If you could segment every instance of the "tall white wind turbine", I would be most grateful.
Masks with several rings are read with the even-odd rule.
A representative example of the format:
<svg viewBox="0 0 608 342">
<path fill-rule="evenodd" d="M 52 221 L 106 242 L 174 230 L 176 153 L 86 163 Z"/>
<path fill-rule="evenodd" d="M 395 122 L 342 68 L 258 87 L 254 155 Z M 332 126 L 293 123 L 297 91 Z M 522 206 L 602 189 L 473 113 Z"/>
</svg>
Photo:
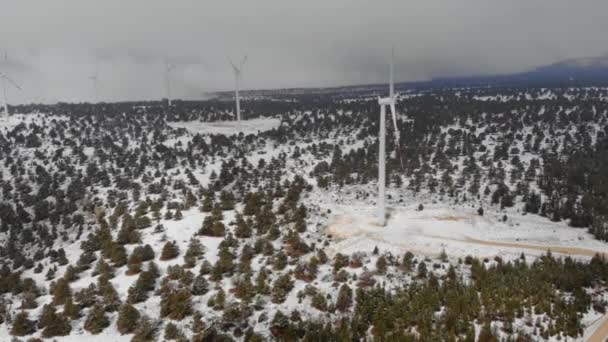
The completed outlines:
<svg viewBox="0 0 608 342">
<path fill-rule="evenodd" d="M 238 66 L 231 60 L 230 61 L 231 66 L 232 66 L 235 77 L 235 91 L 236 111 L 236 115 L 240 132 L 241 128 L 241 124 L 240 105 L 240 101 L 239 92 L 240 82 L 244 65 L 247 59 L 247 55 L 245 55 L 241 62 Z"/>
<path fill-rule="evenodd" d="M 395 129 L 396 148 L 398 151 L 399 141 L 399 131 L 397 125 L 396 108 L 396 95 L 394 91 L 394 47 L 391 56 L 390 68 L 389 91 L 389 96 L 384 98 L 379 98 L 378 100 L 380 107 L 380 119 L 379 142 L 379 162 L 378 191 L 378 208 L 379 222 L 381 226 L 386 226 L 386 210 L 385 201 L 386 197 L 385 193 L 386 181 L 385 155 L 386 135 L 386 107 L 389 106 L 391 111 L 393 124 Z"/>
<path fill-rule="evenodd" d="M 3 104 L 5 120 L 7 120 L 8 122 L 9 116 L 8 104 L 7 89 L 7 85 L 10 85 L 14 87 L 19 90 L 23 89 L 14 81 L 4 73 L 0 71 L 0 78 L 2 82 L 3 94 Z M 5 53 L 4 56 L 4 64 L 6 64 L 8 59 L 7 57 L 7 53 Z"/>
<path fill-rule="evenodd" d="M 175 65 L 171 64 L 169 61 L 165 61 L 165 76 L 166 88 L 166 92 L 168 103 L 168 107 L 171 107 L 172 103 L 171 96 L 171 72 L 174 68 L 175 70 Z"/>
<path fill-rule="evenodd" d="M 98 102 L 99 90 L 99 78 L 98 76 L 99 72 L 99 68 L 97 64 L 96 63 L 94 75 L 93 75 L 88 78 L 92 81 L 93 99 L 93 103 L 97 103 Z"/>
</svg>

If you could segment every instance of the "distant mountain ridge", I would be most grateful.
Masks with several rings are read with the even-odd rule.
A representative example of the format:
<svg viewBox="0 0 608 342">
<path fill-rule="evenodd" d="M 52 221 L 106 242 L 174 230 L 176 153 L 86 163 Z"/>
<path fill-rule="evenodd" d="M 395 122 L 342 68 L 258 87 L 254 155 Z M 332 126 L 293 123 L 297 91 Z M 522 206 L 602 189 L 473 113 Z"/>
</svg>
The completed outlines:
<svg viewBox="0 0 608 342">
<path fill-rule="evenodd" d="M 608 86 L 608 54 L 598 57 L 586 57 L 569 59 L 535 68 L 531 70 L 509 74 L 480 75 L 453 77 L 440 77 L 425 81 L 396 82 L 395 87 L 400 91 L 407 89 L 421 89 L 451 87 L 478 87 L 482 86 L 507 87 L 553 87 Z M 359 84 L 329 87 L 314 87 L 246 90 L 240 92 L 245 96 L 282 96 L 286 97 L 305 94 L 309 95 L 320 94 L 334 94 L 339 96 L 357 94 L 380 95 L 388 90 L 388 86 L 385 82 L 375 84 Z M 220 91 L 212 94 L 222 100 L 232 100 L 234 91 Z"/>
<path fill-rule="evenodd" d="M 608 85 L 608 54 L 600 57 L 589 57 L 569 59 L 530 70 L 518 73 L 497 75 L 476 76 L 441 78 L 437 78 L 430 81 L 428 85 L 439 86 L 494 85 L 517 86 L 570 86 L 593 85 Z"/>
</svg>

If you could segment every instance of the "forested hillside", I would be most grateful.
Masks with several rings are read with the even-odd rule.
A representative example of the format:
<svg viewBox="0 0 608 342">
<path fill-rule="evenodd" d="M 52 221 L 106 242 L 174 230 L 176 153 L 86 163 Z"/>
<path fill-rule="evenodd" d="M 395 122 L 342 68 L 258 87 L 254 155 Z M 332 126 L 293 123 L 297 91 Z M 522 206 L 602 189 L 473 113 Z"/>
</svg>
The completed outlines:
<svg viewBox="0 0 608 342">
<path fill-rule="evenodd" d="M 354 93 L 337 89 L 331 92 L 294 94 L 282 92 L 243 97 L 244 119 L 275 120 L 254 132 L 215 135 L 212 124 L 230 125 L 233 103 L 220 100 L 175 102 L 171 109 L 162 103 L 67 104 L 19 106 L 8 122 L 0 122 L 0 339 L 33 340 L 66 336 L 83 339 L 209 341 L 228 340 L 285 340 L 470 341 L 582 339 L 591 321 L 605 313 L 608 266 L 603 256 L 589 257 L 543 252 L 541 257 L 521 253 L 509 258 L 498 248 L 494 256 L 452 255 L 440 250 L 424 252 L 403 247 L 397 252 L 380 247 L 349 253 L 338 250 L 337 237 L 325 232 L 336 203 L 374 208 L 378 175 L 378 104 L 375 90 Z M 396 144 L 392 124 L 388 126 L 387 149 L 389 204 L 395 212 L 412 207 L 423 214 L 428 206 L 444 206 L 456 211 L 473 208 L 479 218 L 499 217 L 500 229 L 518 225 L 511 218 L 539 218 L 553 227 L 591 233 L 598 241 L 573 241 L 587 248 L 608 241 L 608 88 L 448 88 L 402 91 L 397 106 L 400 141 Z M 208 129 L 202 132 L 187 129 L 195 124 Z M 533 233 L 537 226 L 524 227 Z"/>
</svg>

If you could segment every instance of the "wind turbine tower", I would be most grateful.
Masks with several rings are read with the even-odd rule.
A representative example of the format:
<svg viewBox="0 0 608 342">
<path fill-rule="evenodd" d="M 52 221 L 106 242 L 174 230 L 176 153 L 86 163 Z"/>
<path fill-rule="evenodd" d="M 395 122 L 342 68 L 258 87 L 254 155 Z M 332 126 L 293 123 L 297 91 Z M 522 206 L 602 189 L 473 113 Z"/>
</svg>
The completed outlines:
<svg viewBox="0 0 608 342">
<path fill-rule="evenodd" d="M 171 72 L 174 68 L 175 70 L 175 65 L 171 64 L 168 60 L 165 63 L 165 73 L 166 89 L 167 93 L 168 107 L 171 107 L 172 103 L 171 96 Z"/>
<path fill-rule="evenodd" d="M 236 115 L 240 132 L 241 126 L 240 103 L 239 90 L 240 85 L 240 81 L 242 77 L 242 73 L 244 65 L 247 59 L 247 55 L 245 55 L 241 62 L 238 66 L 231 60 L 230 61 L 235 77 L 235 91 L 236 111 Z"/>
<path fill-rule="evenodd" d="M 396 149 L 398 149 L 399 143 L 399 131 L 397 125 L 396 110 L 395 106 L 397 96 L 394 91 L 394 47 L 391 52 L 389 87 L 389 97 L 379 98 L 378 102 L 380 106 L 380 118 L 379 141 L 379 157 L 378 194 L 378 207 L 379 223 L 382 227 L 386 225 L 386 189 L 386 167 L 385 163 L 386 137 L 386 107 L 389 106 L 391 111 L 393 124 L 395 129 Z"/>
<path fill-rule="evenodd" d="M 99 82 L 98 71 L 98 67 L 96 64 L 94 76 L 93 75 L 88 78 L 92 81 L 93 97 L 93 103 L 97 103 L 98 102 Z"/>
<path fill-rule="evenodd" d="M 23 89 L 18 85 L 18 84 L 5 74 L 4 73 L 0 71 L 0 78 L 2 82 L 3 94 L 3 102 L 4 116 L 6 121 L 8 121 L 9 117 L 8 103 L 7 90 L 7 85 L 10 85 L 14 87 L 19 90 Z M 4 63 L 6 66 L 8 58 L 7 57 L 7 53 L 5 53 L 4 56 Z"/>
</svg>

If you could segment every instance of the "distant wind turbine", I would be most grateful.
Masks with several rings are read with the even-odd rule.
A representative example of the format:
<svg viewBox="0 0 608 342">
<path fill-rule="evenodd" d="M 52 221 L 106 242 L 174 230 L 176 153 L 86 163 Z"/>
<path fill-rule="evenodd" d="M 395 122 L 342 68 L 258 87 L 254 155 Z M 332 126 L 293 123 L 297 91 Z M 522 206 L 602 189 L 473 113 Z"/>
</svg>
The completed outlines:
<svg viewBox="0 0 608 342">
<path fill-rule="evenodd" d="M 9 116 L 8 104 L 7 91 L 7 85 L 11 85 L 17 89 L 20 90 L 22 89 L 18 84 L 5 74 L 2 72 L 0 72 L 0 79 L 2 80 L 3 94 L 3 103 L 5 118 L 8 122 Z M 7 64 L 7 53 L 5 53 L 4 56 L 4 64 Z"/>
<path fill-rule="evenodd" d="M 166 89 L 167 95 L 168 105 L 170 108 L 172 104 L 171 95 L 171 72 L 176 66 L 171 64 L 168 60 L 166 61 L 165 62 L 165 75 Z"/>
<path fill-rule="evenodd" d="M 231 66 L 232 66 L 235 77 L 235 91 L 236 111 L 236 115 L 240 132 L 241 129 L 241 123 L 240 104 L 239 89 L 240 85 L 240 81 L 242 77 L 242 73 L 244 65 L 247 59 L 247 55 L 245 55 L 241 62 L 238 66 L 231 60 L 230 61 Z"/>
<path fill-rule="evenodd" d="M 88 78 L 92 81 L 93 99 L 93 103 L 97 103 L 98 102 L 99 84 L 99 79 L 98 75 L 99 73 L 99 69 L 98 64 L 96 64 L 95 69 L 94 75 L 93 75 Z"/>
<path fill-rule="evenodd" d="M 385 188 L 386 184 L 385 154 L 386 132 L 386 107 L 389 106 L 391 111 L 393 124 L 395 129 L 396 149 L 398 151 L 399 141 L 399 131 L 397 126 L 396 107 L 396 95 L 394 91 L 394 47 L 391 52 L 389 87 L 389 96 L 384 98 L 378 98 L 378 102 L 380 106 L 380 119 L 379 142 L 379 157 L 378 196 L 378 212 L 380 225 L 385 227 L 386 223 Z M 402 167 L 404 163 L 401 161 Z"/>
</svg>

